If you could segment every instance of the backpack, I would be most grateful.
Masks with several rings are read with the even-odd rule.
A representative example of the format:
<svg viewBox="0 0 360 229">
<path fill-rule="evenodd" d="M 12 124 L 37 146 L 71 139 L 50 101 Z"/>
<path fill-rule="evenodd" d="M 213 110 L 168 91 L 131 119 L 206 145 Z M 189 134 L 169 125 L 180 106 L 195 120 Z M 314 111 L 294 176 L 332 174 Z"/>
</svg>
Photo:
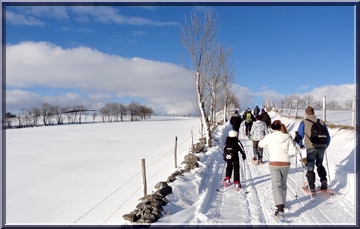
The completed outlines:
<svg viewBox="0 0 360 229">
<path fill-rule="evenodd" d="M 236 149 L 235 149 L 230 145 L 231 146 L 226 145 L 224 148 L 223 156 L 224 160 L 230 160 L 234 159 L 234 157 Z"/>
<path fill-rule="evenodd" d="M 251 113 L 250 112 L 246 114 L 246 120 L 247 122 L 251 122 L 252 120 Z"/>
<path fill-rule="evenodd" d="M 327 144 L 328 140 L 327 131 L 325 126 L 321 124 L 319 119 L 318 118 L 316 123 L 308 119 L 305 120 L 312 122 L 313 124 L 311 128 L 311 135 L 309 136 L 307 135 L 309 139 L 312 143 L 319 144 Z"/>
</svg>

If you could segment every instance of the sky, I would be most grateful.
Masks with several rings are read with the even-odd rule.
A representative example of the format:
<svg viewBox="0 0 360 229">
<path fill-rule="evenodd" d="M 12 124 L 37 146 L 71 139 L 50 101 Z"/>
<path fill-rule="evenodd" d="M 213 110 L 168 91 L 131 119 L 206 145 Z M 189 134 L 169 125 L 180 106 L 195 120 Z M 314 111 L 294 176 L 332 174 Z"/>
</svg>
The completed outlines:
<svg viewBox="0 0 360 229">
<path fill-rule="evenodd" d="M 130 225 L 129 221 L 124 220 L 122 216 L 134 210 L 143 194 L 141 160 L 145 159 L 148 194 L 151 194 L 156 183 L 164 181 L 174 172 L 184 166 L 181 162 L 189 150 L 192 130 L 195 144 L 200 136 L 198 131 L 200 122 L 199 118 L 157 116 L 145 121 L 102 123 L 100 116 L 94 124 L 90 118 L 77 125 L 58 125 L 42 127 L 6 129 L 6 162 L 5 205 L 6 225 L 20 226 L 31 225 L 64 225 L 68 226 L 95 225 L 103 227 L 114 225 Z M 226 190 L 222 188 L 223 171 L 222 147 L 231 126 L 228 122 L 214 130 L 214 136 L 218 141 L 204 153 L 199 153 L 199 167 L 180 176 L 173 183 L 168 183 L 172 188 L 172 194 L 165 196 L 170 201 L 163 209 L 163 216 L 153 226 L 170 225 L 253 225 L 260 226 L 276 224 L 272 216 L 275 211 L 272 194 L 268 163 L 268 150 L 264 149 L 264 164 L 256 167 L 251 163 L 252 153 L 252 141 L 244 136 L 244 125 L 240 129 L 240 140 L 244 145 L 247 159 L 240 164 L 240 181 L 243 189 L 236 193 L 231 184 Z M 320 193 L 313 199 L 303 193 L 300 188 L 304 182 L 304 170 L 298 161 L 305 152 L 290 158 L 291 165 L 287 183 L 287 198 L 285 216 L 290 225 L 335 226 L 358 226 L 357 190 L 358 186 L 355 130 L 330 128 L 331 142 L 326 151 L 325 167 L 328 172 L 329 187 L 336 193 L 332 196 Z M 273 120 L 280 119 L 293 137 L 301 120 L 270 111 L 269 115 Z M 351 124 L 351 112 L 337 111 L 326 114 L 331 123 Z M 174 137 L 178 136 L 177 167 L 174 166 Z M 139 144 L 139 128 L 143 137 Z M 316 185 L 320 185 L 319 179 L 316 175 Z"/>
<path fill-rule="evenodd" d="M 255 2 L 249 5 L 201 5 L 189 4 L 185 6 L 146 5 L 128 6 L 112 3 L 106 5 L 92 4 L 78 4 L 50 5 L 18 5 L 9 3 L 5 5 L 6 14 L 3 38 L 6 44 L 5 69 L 6 111 L 16 113 L 22 108 L 40 107 L 42 103 L 63 106 L 83 105 L 89 109 L 99 109 L 107 102 L 117 102 L 127 104 L 133 100 L 151 107 L 159 114 L 176 114 L 183 115 L 195 113 L 193 103 L 195 92 L 192 74 L 183 67 L 181 56 L 188 62 L 188 55 L 181 42 L 181 27 L 185 25 L 185 17 L 189 18 L 192 10 L 196 10 L 200 17 L 208 6 L 218 17 L 219 28 L 217 41 L 232 50 L 231 57 L 232 66 L 235 72 L 235 80 L 232 90 L 239 99 L 242 108 L 261 106 L 265 103 L 265 98 L 273 102 L 279 102 L 287 96 L 295 94 L 302 96 L 310 94 L 319 102 L 325 95 L 328 101 L 336 100 L 341 103 L 352 99 L 355 94 L 355 48 L 354 5 L 314 5 L 307 3 L 294 6 L 284 3 L 273 5 L 261 5 Z"/>
</svg>

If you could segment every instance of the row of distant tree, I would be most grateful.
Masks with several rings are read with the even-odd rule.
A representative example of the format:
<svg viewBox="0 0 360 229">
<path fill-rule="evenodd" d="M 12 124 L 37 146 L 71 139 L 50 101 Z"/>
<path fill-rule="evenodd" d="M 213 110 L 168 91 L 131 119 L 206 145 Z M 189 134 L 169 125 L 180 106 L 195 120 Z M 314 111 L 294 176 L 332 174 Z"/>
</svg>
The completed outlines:
<svg viewBox="0 0 360 229">
<path fill-rule="evenodd" d="M 311 106 L 315 109 L 323 109 L 324 107 L 324 101 L 315 100 L 313 96 L 309 94 L 308 94 L 301 97 L 298 95 L 290 95 L 285 97 L 282 101 L 276 102 L 272 102 L 266 101 L 264 105 L 262 106 L 266 107 L 285 108 L 291 110 L 291 109 L 306 108 L 307 106 Z M 325 99 L 325 105 L 327 110 L 352 110 L 354 106 L 354 100 L 338 100 L 326 101 L 326 96 Z"/>
<path fill-rule="evenodd" d="M 60 107 L 62 106 L 53 106 L 47 103 L 43 103 L 41 107 L 26 108 L 22 108 L 19 114 L 12 114 L 9 112 L 5 112 L 5 127 L 10 128 L 19 127 L 17 128 L 28 127 L 35 127 L 39 125 L 47 126 L 56 124 L 60 125 L 65 123 L 72 124 L 80 124 L 91 115 L 93 123 L 97 117 L 100 116 L 103 122 L 115 122 L 127 120 L 134 121 L 150 119 L 154 112 L 152 108 L 146 106 L 134 101 L 127 105 L 124 105 L 120 103 L 106 103 L 103 107 L 98 110 L 92 110 L 88 109 L 82 105 Z"/>
</svg>

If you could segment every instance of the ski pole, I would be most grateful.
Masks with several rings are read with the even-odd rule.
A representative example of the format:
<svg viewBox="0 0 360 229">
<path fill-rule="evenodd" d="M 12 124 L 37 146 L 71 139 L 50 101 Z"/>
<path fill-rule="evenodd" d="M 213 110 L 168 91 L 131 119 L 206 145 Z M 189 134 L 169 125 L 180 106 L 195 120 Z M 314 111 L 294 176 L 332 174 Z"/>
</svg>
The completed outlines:
<svg viewBox="0 0 360 229">
<path fill-rule="evenodd" d="M 324 153 L 326 157 L 327 171 L 329 179 L 329 186 L 328 184 L 330 191 L 331 189 L 331 183 L 330 174 L 328 162 L 328 159 L 327 154 L 325 149 Z M 333 195 L 333 192 L 332 193 Z"/>
<path fill-rule="evenodd" d="M 245 191 L 245 195 L 246 194 L 250 193 L 247 191 L 246 181 L 247 183 L 246 176 L 246 165 L 245 167 L 246 162 L 244 161 L 243 165 L 244 163 L 244 170 L 245 184 L 244 182 L 245 189 L 244 187 Z"/>
<path fill-rule="evenodd" d="M 297 164 L 297 154 L 295 157 L 296 172 L 296 191 L 295 196 L 296 200 L 298 197 L 297 193 L 298 185 L 298 172 L 297 167 L 298 169 Z"/>
</svg>

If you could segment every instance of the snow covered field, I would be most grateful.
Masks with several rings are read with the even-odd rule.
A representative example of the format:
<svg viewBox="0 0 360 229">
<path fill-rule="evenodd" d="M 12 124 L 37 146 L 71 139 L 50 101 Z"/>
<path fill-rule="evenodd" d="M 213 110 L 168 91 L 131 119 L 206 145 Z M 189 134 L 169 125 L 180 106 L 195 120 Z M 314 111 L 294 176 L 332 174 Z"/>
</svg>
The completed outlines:
<svg viewBox="0 0 360 229">
<path fill-rule="evenodd" d="M 174 170 L 174 150 L 175 136 L 178 136 L 178 165 L 181 163 L 191 144 L 191 129 L 194 134 L 194 144 L 199 138 L 199 118 L 167 117 L 154 117 L 150 120 L 137 122 L 101 123 L 91 123 L 6 130 L 6 225 L 129 225 L 121 216 L 134 210 L 142 195 L 141 158 L 145 158 L 149 194 L 158 181 L 165 181 Z M 251 164 L 252 150 L 252 142 L 241 133 L 240 138 L 246 148 L 247 158 L 245 162 L 241 161 L 241 182 L 244 190 L 237 192 L 230 187 L 217 193 L 216 189 L 221 187 L 223 163 L 221 149 L 228 132 L 232 127 L 227 123 L 218 128 L 214 136 L 221 142 L 200 155 L 200 166 L 169 184 L 173 189 L 173 193 L 165 197 L 171 202 L 164 207 L 165 216 L 153 225 L 266 225 L 277 224 L 272 216 L 275 210 L 273 202 L 266 150 L 263 165 L 257 167 Z M 298 225 L 357 225 L 357 198 L 355 138 L 355 130 L 330 129 L 332 141 L 327 151 L 327 159 L 324 163 L 326 169 L 329 169 L 330 186 L 337 194 L 330 196 L 320 194 L 311 201 L 310 197 L 302 192 L 300 188 L 304 181 L 304 173 L 297 157 L 293 157 L 288 182 L 287 208 L 285 214 L 289 224 Z M 279 119 L 285 123 L 292 137 L 301 119 L 281 117 L 278 113 L 269 112 L 272 120 Z M 333 124 L 351 124 L 351 112 L 337 117 L 335 112 L 327 116 L 327 120 L 344 120 Z"/>
</svg>

